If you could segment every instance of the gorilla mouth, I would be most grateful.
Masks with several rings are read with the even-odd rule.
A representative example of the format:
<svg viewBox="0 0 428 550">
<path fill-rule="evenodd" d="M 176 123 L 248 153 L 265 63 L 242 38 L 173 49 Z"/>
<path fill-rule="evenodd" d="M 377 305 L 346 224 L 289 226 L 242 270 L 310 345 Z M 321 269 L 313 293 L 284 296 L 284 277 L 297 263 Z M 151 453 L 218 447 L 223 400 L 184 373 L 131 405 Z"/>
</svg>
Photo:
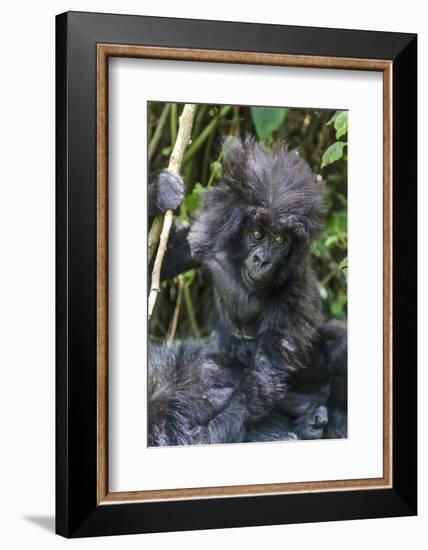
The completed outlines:
<svg viewBox="0 0 428 550">
<path fill-rule="evenodd" d="M 254 278 L 249 272 L 248 268 L 244 266 L 243 270 L 243 281 L 246 287 L 250 290 L 260 289 L 261 288 L 265 286 L 267 282 L 267 280 L 263 279 Z"/>
<path fill-rule="evenodd" d="M 306 438 L 309 439 L 321 439 L 324 431 L 324 427 L 319 427 L 315 425 L 308 425 L 307 428 Z"/>
<path fill-rule="evenodd" d="M 320 416 L 320 413 L 316 413 L 315 418 L 312 418 L 307 424 L 307 431 L 311 438 L 317 439 L 322 438 L 325 429 L 328 423 L 328 419 L 327 414 Z M 319 411 L 325 408 L 321 407 L 317 410 Z"/>
</svg>

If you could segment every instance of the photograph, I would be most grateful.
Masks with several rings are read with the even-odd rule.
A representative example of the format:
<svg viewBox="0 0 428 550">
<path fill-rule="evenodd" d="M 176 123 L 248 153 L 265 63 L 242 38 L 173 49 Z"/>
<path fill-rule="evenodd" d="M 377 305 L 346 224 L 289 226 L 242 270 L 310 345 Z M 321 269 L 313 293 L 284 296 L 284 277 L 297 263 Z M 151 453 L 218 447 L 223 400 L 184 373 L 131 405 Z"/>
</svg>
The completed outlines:
<svg viewBox="0 0 428 550">
<path fill-rule="evenodd" d="M 147 428 L 148 447 L 234 443 L 246 443 L 347 438 L 348 367 L 347 360 L 347 222 L 348 110 L 302 107 L 178 103 L 147 101 L 147 232 L 148 296 Z"/>
</svg>

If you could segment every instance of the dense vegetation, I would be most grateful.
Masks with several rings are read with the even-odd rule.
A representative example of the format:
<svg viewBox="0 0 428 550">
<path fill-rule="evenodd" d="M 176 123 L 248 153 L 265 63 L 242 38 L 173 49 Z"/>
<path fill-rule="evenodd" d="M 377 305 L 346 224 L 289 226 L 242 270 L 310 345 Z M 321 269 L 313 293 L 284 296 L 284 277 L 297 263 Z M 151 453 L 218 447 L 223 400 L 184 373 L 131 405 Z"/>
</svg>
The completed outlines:
<svg viewBox="0 0 428 550">
<path fill-rule="evenodd" d="M 271 142 L 282 139 L 292 148 L 297 148 L 302 157 L 307 160 L 314 172 L 325 181 L 327 190 L 328 214 L 325 227 L 313 247 L 314 264 L 318 278 L 318 287 L 326 316 L 345 319 L 347 309 L 347 149 L 346 144 L 348 119 L 345 111 L 209 105 L 198 105 L 192 132 L 192 141 L 186 151 L 182 169 L 185 186 L 185 198 L 177 217 L 181 223 L 189 223 L 200 207 L 202 189 L 212 186 L 222 172 L 221 140 L 226 136 L 252 134 L 268 148 Z M 171 281 L 164 281 L 150 323 L 149 332 L 152 339 L 196 337 L 208 336 L 211 305 L 211 290 L 206 275 L 200 271 L 192 270 Z M 159 103 L 151 102 L 148 107 L 148 156 L 150 172 L 166 167 L 177 134 L 178 120 L 182 105 L 171 103 Z"/>
</svg>

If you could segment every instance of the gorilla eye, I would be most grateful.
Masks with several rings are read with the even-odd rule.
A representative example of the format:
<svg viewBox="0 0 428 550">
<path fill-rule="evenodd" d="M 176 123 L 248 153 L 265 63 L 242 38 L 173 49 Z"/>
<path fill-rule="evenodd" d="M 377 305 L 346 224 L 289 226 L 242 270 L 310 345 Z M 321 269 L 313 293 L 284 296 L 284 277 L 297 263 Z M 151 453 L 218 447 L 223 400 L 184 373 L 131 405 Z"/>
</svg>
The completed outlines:
<svg viewBox="0 0 428 550">
<path fill-rule="evenodd" d="M 280 235 L 276 235 L 274 239 L 275 244 L 279 246 L 283 246 L 284 245 L 286 241 L 284 236 Z"/>
<path fill-rule="evenodd" d="M 251 234 L 253 238 L 253 239 L 258 241 L 262 239 L 263 237 L 263 233 L 259 230 L 253 230 Z"/>
</svg>

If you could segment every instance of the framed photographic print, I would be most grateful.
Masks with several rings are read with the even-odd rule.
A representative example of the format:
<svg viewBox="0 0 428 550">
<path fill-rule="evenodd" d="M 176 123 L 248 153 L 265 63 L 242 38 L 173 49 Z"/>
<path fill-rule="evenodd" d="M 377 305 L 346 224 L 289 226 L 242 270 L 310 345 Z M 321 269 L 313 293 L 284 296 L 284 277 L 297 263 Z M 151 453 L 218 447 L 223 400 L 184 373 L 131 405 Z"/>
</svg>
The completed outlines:
<svg viewBox="0 0 428 550">
<path fill-rule="evenodd" d="M 57 230 L 56 513 L 58 534 L 73 537 L 414 515 L 417 509 L 416 326 L 416 35 L 406 34 L 70 12 L 57 16 L 57 150 Z"/>
</svg>

